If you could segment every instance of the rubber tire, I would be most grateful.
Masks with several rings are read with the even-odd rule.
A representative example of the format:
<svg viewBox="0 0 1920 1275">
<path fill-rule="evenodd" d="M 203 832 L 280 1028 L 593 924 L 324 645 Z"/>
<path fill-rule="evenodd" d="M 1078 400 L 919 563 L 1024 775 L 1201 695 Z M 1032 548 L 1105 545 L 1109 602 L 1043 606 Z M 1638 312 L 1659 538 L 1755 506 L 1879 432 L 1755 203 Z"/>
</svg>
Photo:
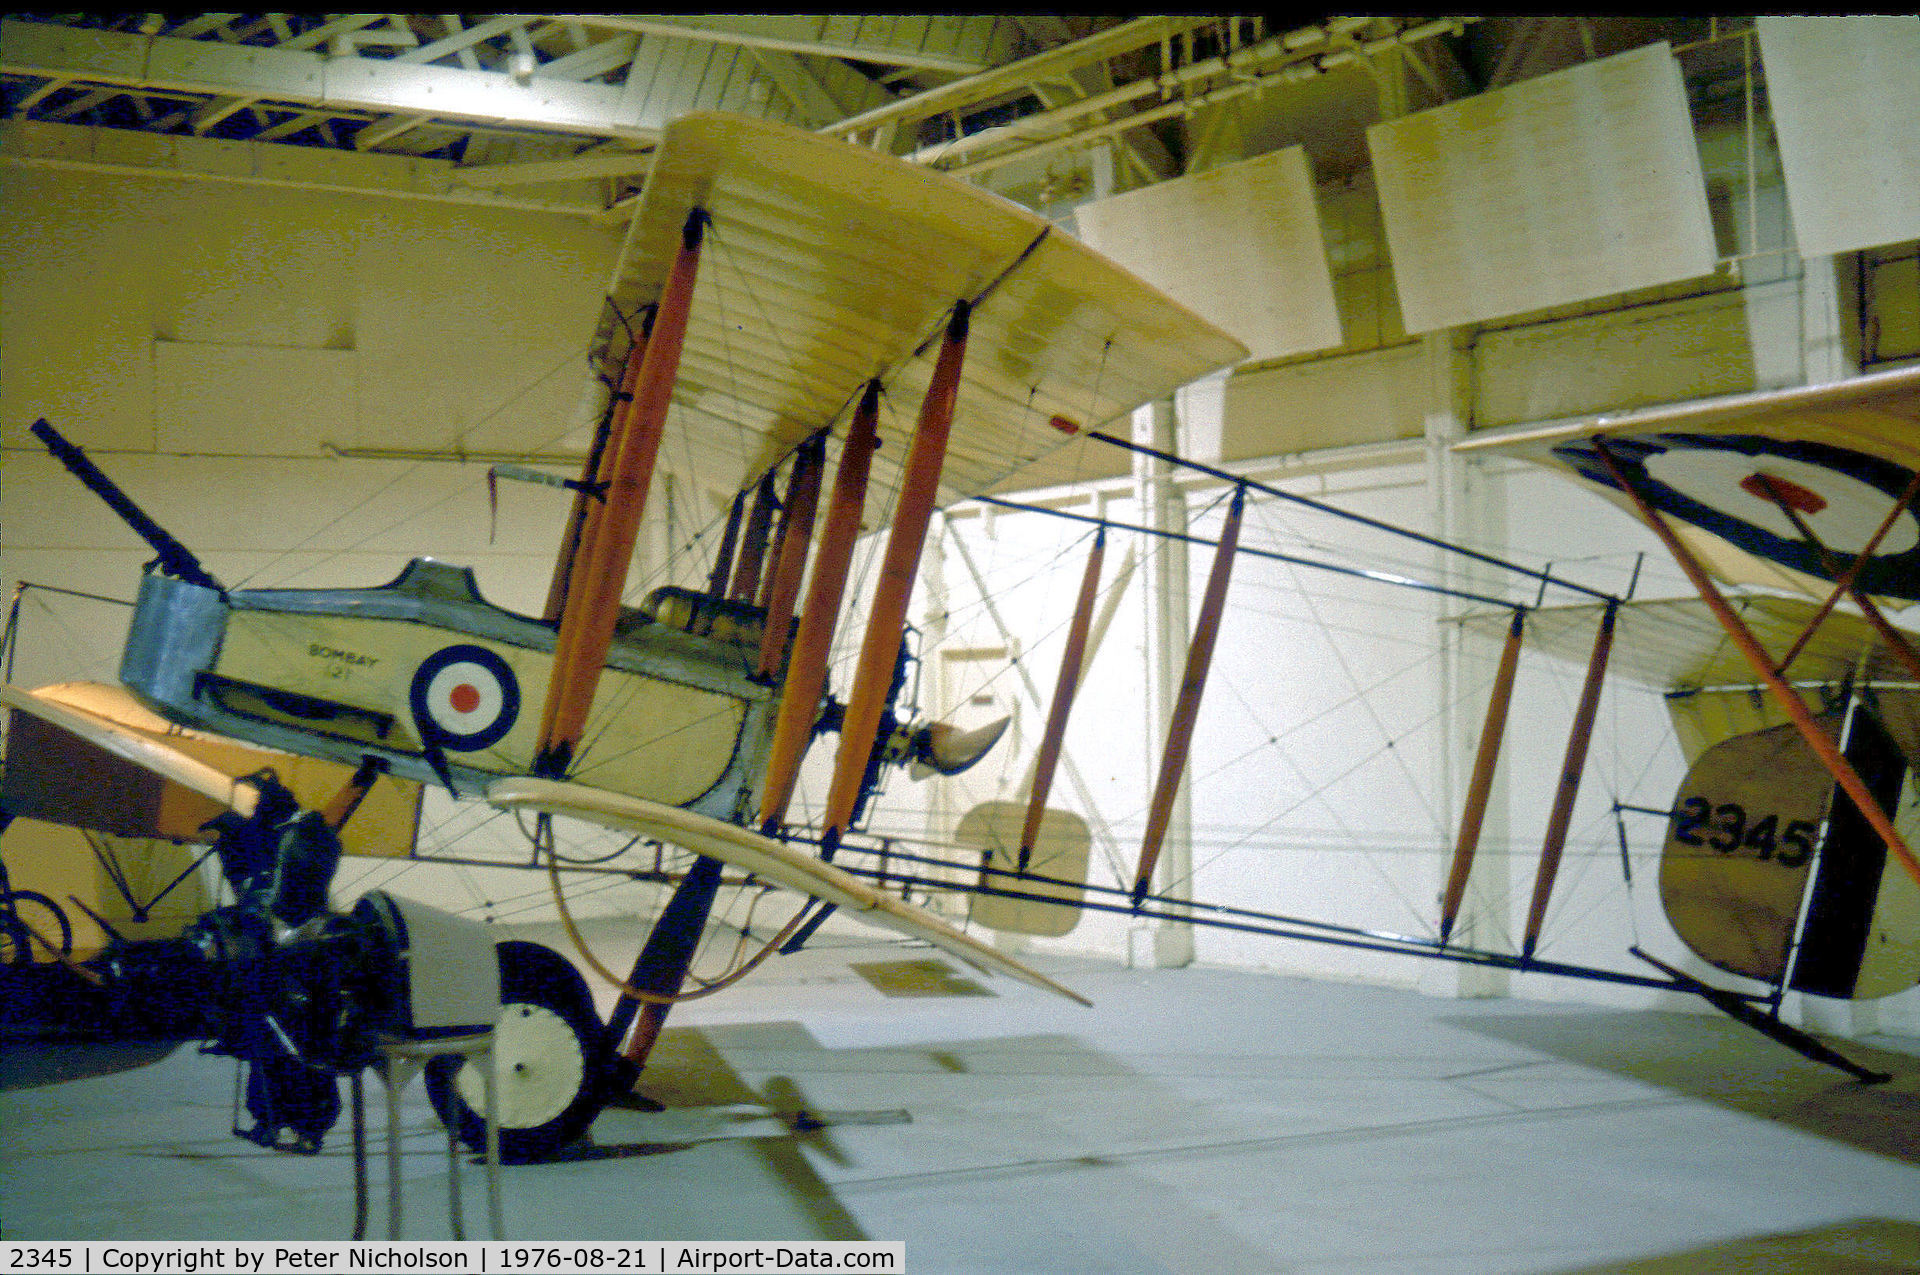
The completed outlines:
<svg viewBox="0 0 1920 1275">
<path fill-rule="evenodd" d="M 45 956 L 45 948 L 31 938 L 20 921 L 27 922 L 42 938 L 50 938 L 47 913 L 57 928 L 60 957 L 70 957 L 72 953 L 72 926 L 63 910 L 49 897 L 34 890 L 13 890 L 4 896 L 9 911 L 5 960 L 9 963 L 33 963 Z M 29 909 L 21 905 L 36 905 Z"/>
<path fill-rule="evenodd" d="M 513 940 L 496 944 L 501 983 L 501 1015 L 496 1027 L 501 1162 L 519 1164 L 549 1159 L 583 1135 L 606 1102 L 612 1070 L 611 1047 L 584 980 L 567 960 L 541 944 Z M 424 1079 L 428 1095 L 442 1122 L 474 1151 L 485 1151 L 485 1119 L 463 1096 L 459 1077 L 464 1061 L 445 1056 L 428 1062 Z M 559 1087 L 557 1094 L 517 1083 L 516 1074 L 527 1075 L 529 1071 Z M 484 1105 L 477 1079 L 468 1081 L 473 1103 Z M 514 1111 L 531 1100 L 535 1109 Z"/>
</svg>

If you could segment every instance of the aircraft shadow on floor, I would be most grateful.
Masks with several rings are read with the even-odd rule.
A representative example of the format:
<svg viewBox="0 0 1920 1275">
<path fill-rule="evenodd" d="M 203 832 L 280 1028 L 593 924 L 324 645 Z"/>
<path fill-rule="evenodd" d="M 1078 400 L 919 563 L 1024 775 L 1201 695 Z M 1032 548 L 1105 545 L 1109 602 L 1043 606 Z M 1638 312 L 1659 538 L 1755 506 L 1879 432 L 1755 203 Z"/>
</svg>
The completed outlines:
<svg viewBox="0 0 1920 1275">
<path fill-rule="evenodd" d="M 1880 1046 L 1850 1041 L 1847 1048 L 1871 1067 L 1893 1073 L 1891 1082 L 1867 1086 L 1825 1068 L 1786 1057 L 1770 1043 L 1733 1023 L 1697 1015 L 1661 1011 L 1597 1011 L 1553 1014 L 1475 1015 L 1444 1019 L 1448 1024 L 1583 1066 L 1595 1068 L 1903 1162 L 1920 1164 L 1920 1041 L 1905 1054 L 1886 1047 L 1894 1038 L 1879 1037 Z"/>
</svg>

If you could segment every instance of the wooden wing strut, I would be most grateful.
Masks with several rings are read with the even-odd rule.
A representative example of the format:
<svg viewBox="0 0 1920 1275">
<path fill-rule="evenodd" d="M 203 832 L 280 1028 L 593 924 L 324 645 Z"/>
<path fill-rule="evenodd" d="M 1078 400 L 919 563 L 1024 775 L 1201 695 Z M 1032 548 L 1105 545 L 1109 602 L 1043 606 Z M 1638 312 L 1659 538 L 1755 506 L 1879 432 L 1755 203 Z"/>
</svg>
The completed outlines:
<svg viewBox="0 0 1920 1275">
<path fill-rule="evenodd" d="M 1192 638 L 1184 674 L 1169 725 L 1168 735 L 1149 812 L 1132 898 L 1137 908 L 1148 892 L 1153 871 L 1162 848 L 1175 798 L 1185 769 L 1193 731 L 1217 639 L 1240 530 L 1246 492 L 1245 485 L 1237 485 L 1227 513 Z"/>
<path fill-rule="evenodd" d="M 757 821 L 769 835 L 783 819 L 815 721 L 825 683 L 830 650 L 862 514 L 873 453 L 876 449 L 880 382 L 869 381 L 851 421 L 836 472 L 820 543 L 789 662 L 763 783 Z"/>
<path fill-rule="evenodd" d="M 604 481 L 609 440 L 622 429 L 632 403 L 656 309 L 648 309 L 641 330 L 632 336 L 619 382 L 596 430 L 591 448 L 584 463 L 581 480 L 574 493 L 561 550 L 557 556 L 542 619 L 556 624 L 563 614 L 574 567 L 580 553 L 604 511 Z"/>
<path fill-rule="evenodd" d="M 589 518 L 586 536 L 572 564 L 541 724 L 534 769 L 547 777 L 564 774 L 582 735 L 618 617 L 619 603 L 660 445 L 685 335 L 707 214 L 698 207 L 690 212 L 633 385 L 633 397 L 610 443 L 606 503 L 598 518 Z"/>
<path fill-rule="evenodd" d="M 823 852 L 830 855 L 853 818 L 880 725 L 899 652 L 908 606 L 943 467 L 969 331 L 970 304 L 961 300 L 954 307 L 904 464 L 902 483 L 846 710 L 824 819 Z"/>
<path fill-rule="evenodd" d="M 1449 938 L 1459 914 L 1482 829 L 1503 740 L 1524 632 L 1524 611 L 1516 607 L 1498 665 L 1462 815 L 1455 851 L 1443 897 L 1438 931 L 1442 944 Z"/>
<path fill-rule="evenodd" d="M 773 569 L 769 578 L 767 610 L 756 666 L 757 676 L 770 677 L 777 670 L 786 648 L 816 515 L 824 461 L 826 436 L 823 430 L 800 447 L 789 481 Z"/>
<path fill-rule="evenodd" d="M 1016 870 L 1026 872 L 1040 827 L 1061 751 L 1065 728 L 1080 680 L 1104 556 L 1106 529 L 1103 523 L 1097 532 L 1089 555 L 1067 638 L 1049 715 L 1037 753 L 1031 795 L 1023 827 Z"/>
<path fill-rule="evenodd" d="M 737 545 L 745 512 L 747 493 L 743 489 L 734 497 L 709 576 L 707 592 L 715 598 L 724 597 L 731 578 Z"/>
<path fill-rule="evenodd" d="M 732 600 L 753 603 L 759 591 L 769 532 L 777 502 L 773 472 L 769 469 L 756 486 L 728 595 Z"/>
<path fill-rule="evenodd" d="M 1602 614 L 1581 695 L 1577 708 L 1543 843 L 1522 944 L 1522 957 L 1531 957 L 1536 948 L 1563 853 L 1575 803 L 1578 794 L 1616 626 L 1618 601 L 1609 599 Z"/>
</svg>

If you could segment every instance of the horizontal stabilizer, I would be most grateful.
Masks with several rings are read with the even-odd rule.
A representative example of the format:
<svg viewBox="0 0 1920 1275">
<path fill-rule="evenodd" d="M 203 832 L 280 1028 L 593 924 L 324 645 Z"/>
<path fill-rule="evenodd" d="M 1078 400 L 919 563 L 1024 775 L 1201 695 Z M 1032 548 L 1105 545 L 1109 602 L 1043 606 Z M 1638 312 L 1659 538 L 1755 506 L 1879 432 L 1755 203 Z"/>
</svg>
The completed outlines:
<svg viewBox="0 0 1920 1275">
<path fill-rule="evenodd" d="M 488 788 L 487 799 L 497 807 L 564 815 L 641 834 L 732 865 L 770 881 L 856 913 L 875 923 L 933 944 L 984 972 L 1002 973 L 1085 1005 L 1086 998 L 909 904 L 877 890 L 842 869 L 749 830 L 676 807 L 573 783 L 529 778 L 498 780 Z"/>
<path fill-rule="evenodd" d="M 1663 691 L 1723 687 L 1747 689 L 1761 684 L 1701 598 L 1633 600 L 1619 605 L 1610 672 Z M 1788 670 L 1795 681 L 1837 682 L 1863 673 L 1867 681 L 1904 674 L 1872 626 L 1857 613 L 1842 609 L 1827 614 Z M 1526 639 L 1529 647 L 1577 664 L 1586 662 L 1602 603 L 1537 608 L 1527 612 Z M 1783 655 L 1820 610 L 1816 602 L 1794 597 L 1751 594 L 1728 598 L 1736 613 L 1768 650 Z M 1512 618 L 1509 611 L 1480 612 L 1463 620 L 1465 630 L 1495 642 L 1503 638 Z"/>
</svg>

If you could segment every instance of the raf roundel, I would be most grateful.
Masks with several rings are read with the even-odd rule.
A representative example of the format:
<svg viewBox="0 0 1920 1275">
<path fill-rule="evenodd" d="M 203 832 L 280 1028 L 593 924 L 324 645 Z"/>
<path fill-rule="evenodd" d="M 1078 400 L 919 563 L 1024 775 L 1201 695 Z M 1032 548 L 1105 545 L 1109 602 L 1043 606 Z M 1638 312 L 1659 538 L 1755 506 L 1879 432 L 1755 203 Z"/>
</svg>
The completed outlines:
<svg viewBox="0 0 1920 1275">
<path fill-rule="evenodd" d="M 1846 563 L 1873 543 L 1875 551 L 1859 566 L 1856 583 L 1867 593 L 1920 601 L 1920 511 L 1903 503 L 1902 493 L 1915 478 L 1912 470 L 1884 457 L 1818 441 L 1735 434 L 1696 434 L 1681 431 L 1610 439 L 1608 450 L 1614 462 L 1653 508 L 1699 527 L 1752 554 L 1822 580 L 1838 578 L 1828 558 Z M 1607 487 L 1616 487 L 1591 439 L 1556 446 L 1554 453 L 1587 479 Z"/>
<path fill-rule="evenodd" d="M 497 653 L 476 645 L 464 644 L 442 648 L 423 661 L 414 675 L 410 690 L 410 705 L 423 741 L 458 751 L 471 751 L 489 747 L 504 738 L 517 720 L 521 698 L 517 681 L 509 665 Z"/>
</svg>

